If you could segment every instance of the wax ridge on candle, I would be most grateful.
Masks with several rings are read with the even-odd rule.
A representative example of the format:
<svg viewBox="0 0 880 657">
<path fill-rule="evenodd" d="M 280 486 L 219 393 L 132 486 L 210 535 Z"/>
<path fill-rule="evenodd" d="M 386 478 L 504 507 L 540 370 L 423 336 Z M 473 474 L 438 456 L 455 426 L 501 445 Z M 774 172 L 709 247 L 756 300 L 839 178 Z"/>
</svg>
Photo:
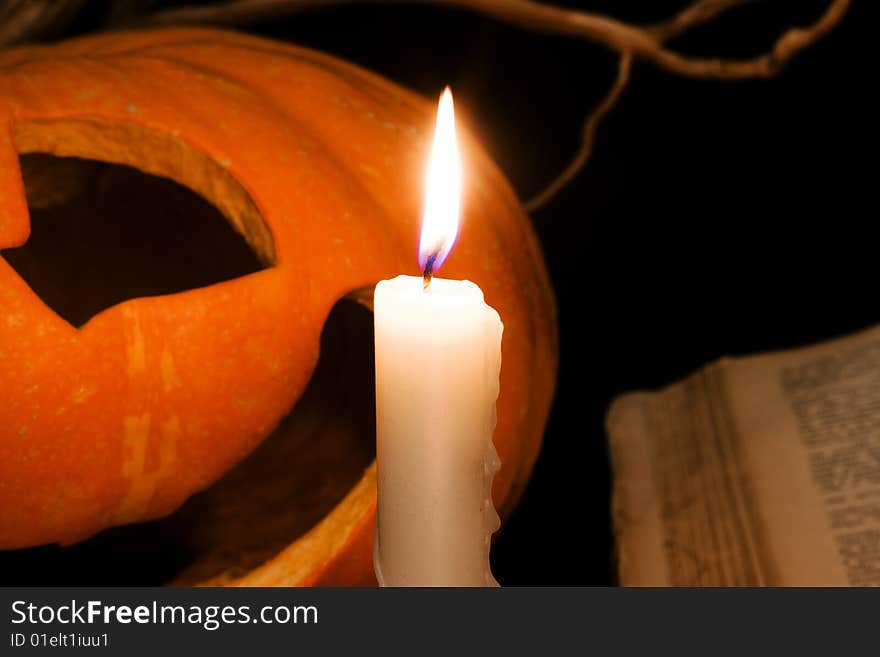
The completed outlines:
<svg viewBox="0 0 880 657">
<path fill-rule="evenodd" d="M 491 571 L 490 557 L 491 537 L 500 527 L 500 519 L 492 498 L 492 486 L 495 474 L 500 470 L 501 462 L 494 443 L 494 435 L 497 424 L 497 400 L 500 390 L 501 348 L 503 325 L 496 310 L 486 305 L 487 350 L 486 348 L 486 375 L 488 396 L 493 400 L 487 414 L 487 441 L 484 459 L 484 491 L 483 512 L 485 532 L 485 560 L 484 573 L 486 586 L 500 586 Z M 492 358 L 493 353 L 499 353 L 497 360 Z M 493 351 L 497 343 L 497 352 Z"/>
</svg>

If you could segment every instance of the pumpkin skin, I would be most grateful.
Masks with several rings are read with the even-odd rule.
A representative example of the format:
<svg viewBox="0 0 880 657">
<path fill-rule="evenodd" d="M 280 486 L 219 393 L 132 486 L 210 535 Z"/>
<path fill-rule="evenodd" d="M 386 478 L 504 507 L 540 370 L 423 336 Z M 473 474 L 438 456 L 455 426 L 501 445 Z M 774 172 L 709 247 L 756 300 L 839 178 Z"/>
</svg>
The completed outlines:
<svg viewBox="0 0 880 657">
<path fill-rule="evenodd" d="M 89 37 L 47 47 L 20 47 L 0 53 L 0 249 L 21 246 L 29 236 L 29 219 L 17 154 L 39 152 L 124 164 L 180 182 L 213 203 L 271 268 L 236 279 L 171 295 L 132 299 L 103 310 L 77 329 L 52 312 L 0 255 L 0 549 L 79 541 L 107 527 L 162 517 L 222 476 L 265 438 L 301 395 L 317 362 L 322 327 L 336 300 L 402 273 L 415 274 L 424 164 L 433 128 L 435 104 L 370 73 L 320 53 L 244 35 L 214 30 L 166 29 Z M 495 504 L 505 516 L 518 499 L 536 459 L 553 391 L 557 360 L 555 308 L 542 257 L 530 224 L 507 181 L 462 127 L 459 132 L 466 169 L 462 225 L 457 244 L 440 276 L 475 280 L 505 322 L 496 442 L 502 465 L 492 488 Z M 255 571 L 239 579 L 219 578 L 212 583 L 277 584 L 372 584 L 371 554 L 376 475 L 372 469 L 319 525 Z"/>
</svg>

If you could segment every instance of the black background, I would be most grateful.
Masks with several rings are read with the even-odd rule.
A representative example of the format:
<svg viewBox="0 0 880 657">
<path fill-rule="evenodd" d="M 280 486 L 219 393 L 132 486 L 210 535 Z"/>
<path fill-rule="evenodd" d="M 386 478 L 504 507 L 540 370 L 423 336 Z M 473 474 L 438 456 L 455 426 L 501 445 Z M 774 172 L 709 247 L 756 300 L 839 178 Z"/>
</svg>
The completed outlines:
<svg viewBox="0 0 880 657">
<path fill-rule="evenodd" d="M 557 198 L 532 215 L 546 255 L 560 309 L 561 367 L 558 392 L 541 454 L 527 493 L 493 546 L 493 570 L 502 585 L 590 585 L 614 583 L 610 521 L 610 481 L 603 423 L 609 400 L 625 390 L 660 386 L 719 356 L 799 345 L 866 326 L 880 319 L 875 277 L 878 236 L 874 186 L 876 174 L 876 77 L 866 3 L 858 2 L 830 37 L 798 56 L 780 76 L 769 80 L 726 82 L 683 79 L 638 62 L 622 101 L 600 128 L 592 162 Z M 615 71 L 615 55 L 584 41 L 535 34 L 462 10 L 397 5 L 332 7 L 241 29 L 314 47 L 353 61 L 432 97 L 447 83 L 455 90 L 457 109 L 525 199 L 533 195 L 561 169 L 577 148 L 580 122 L 611 84 Z M 828 3 L 809 0 L 756 2 L 671 44 L 686 53 L 743 57 L 764 51 L 785 27 L 812 22 Z M 684 1 L 616 1 L 561 2 L 637 22 L 653 22 L 672 15 Z M 87 11 L 71 32 L 92 29 Z"/>
</svg>

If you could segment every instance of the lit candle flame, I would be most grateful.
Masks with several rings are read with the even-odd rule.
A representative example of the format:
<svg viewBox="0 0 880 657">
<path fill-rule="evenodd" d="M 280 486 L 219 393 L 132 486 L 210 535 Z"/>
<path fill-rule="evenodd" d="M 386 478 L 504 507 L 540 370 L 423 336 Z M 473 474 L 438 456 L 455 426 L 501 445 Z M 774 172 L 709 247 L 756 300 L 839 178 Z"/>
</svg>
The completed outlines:
<svg viewBox="0 0 880 657">
<path fill-rule="evenodd" d="M 440 97 L 433 143 L 429 157 L 426 178 L 425 204 L 419 250 L 419 263 L 427 282 L 446 259 L 455 241 L 459 228 L 462 181 L 462 168 L 455 128 L 454 108 L 451 90 L 447 87 Z"/>
</svg>

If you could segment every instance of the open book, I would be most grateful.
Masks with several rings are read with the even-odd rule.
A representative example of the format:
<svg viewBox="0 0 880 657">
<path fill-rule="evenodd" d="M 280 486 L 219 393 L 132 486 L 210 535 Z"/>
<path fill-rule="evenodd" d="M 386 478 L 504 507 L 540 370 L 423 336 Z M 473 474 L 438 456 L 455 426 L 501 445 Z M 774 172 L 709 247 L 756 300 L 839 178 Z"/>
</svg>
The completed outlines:
<svg viewBox="0 0 880 657">
<path fill-rule="evenodd" d="M 613 513 L 621 585 L 735 586 L 739 585 L 844 586 L 880 585 L 880 331 L 878 327 L 853 336 L 805 348 L 742 358 L 723 359 L 657 392 L 626 394 L 613 401 L 607 420 L 614 481 Z"/>
</svg>

